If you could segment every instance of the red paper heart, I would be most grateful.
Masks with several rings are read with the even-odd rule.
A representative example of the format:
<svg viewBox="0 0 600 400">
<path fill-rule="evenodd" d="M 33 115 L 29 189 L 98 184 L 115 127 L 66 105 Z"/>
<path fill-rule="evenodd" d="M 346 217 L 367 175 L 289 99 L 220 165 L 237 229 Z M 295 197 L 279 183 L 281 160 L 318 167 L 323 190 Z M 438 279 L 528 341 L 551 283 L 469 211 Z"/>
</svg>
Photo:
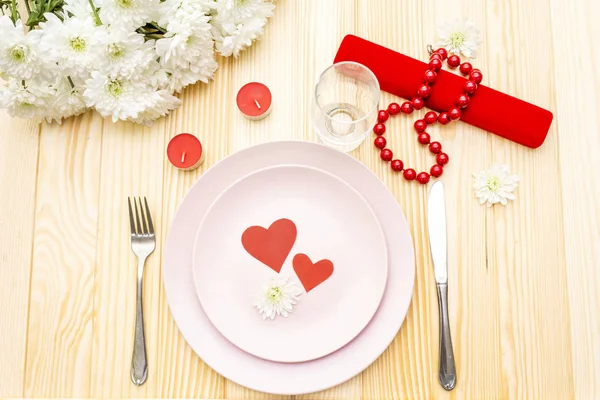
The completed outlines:
<svg viewBox="0 0 600 400">
<path fill-rule="evenodd" d="M 334 268 L 333 264 L 330 260 L 324 259 L 313 264 L 308 256 L 300 253 L 295 256 L 293 260 L 293 267 L 295 272 L 305 289 L 307 293 L 314 288 L 325 281 L 332 275 Z"/>
<path fill-rule="evenodd" d="M 241 240 L 243 246 L 248 253 L 278 273 L 280 272 L 281 268 L 292 248 L 296 238 L 297 230 L 294 222 L 288 219 L 279 219 L 271 224 L 268 230 L 260 226 L 252 226 L 248 228 L 243 232 Z"/>
</svg>

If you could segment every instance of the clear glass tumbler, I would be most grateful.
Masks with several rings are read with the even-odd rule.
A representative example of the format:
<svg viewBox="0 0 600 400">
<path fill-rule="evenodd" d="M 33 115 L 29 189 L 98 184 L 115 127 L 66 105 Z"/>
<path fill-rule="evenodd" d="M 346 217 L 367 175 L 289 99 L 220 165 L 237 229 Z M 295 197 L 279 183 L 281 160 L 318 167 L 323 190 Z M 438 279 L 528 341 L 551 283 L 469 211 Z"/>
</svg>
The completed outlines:
<svg viewBox="0 0 600 400">
<path fill-rule="evenodd" d="M 311 108 L 311 117 L 312 123 L 320 139 L 324 144 L 342 151 L 348 152 L 358 147 L 369 133 L 376 120 L 380 95 L 380 88 L 379 83 L 373 72 L 363 65 L 355 62 L 340 62 L 329 67 L 322 73 L 316 86 Z"/>
</svg>

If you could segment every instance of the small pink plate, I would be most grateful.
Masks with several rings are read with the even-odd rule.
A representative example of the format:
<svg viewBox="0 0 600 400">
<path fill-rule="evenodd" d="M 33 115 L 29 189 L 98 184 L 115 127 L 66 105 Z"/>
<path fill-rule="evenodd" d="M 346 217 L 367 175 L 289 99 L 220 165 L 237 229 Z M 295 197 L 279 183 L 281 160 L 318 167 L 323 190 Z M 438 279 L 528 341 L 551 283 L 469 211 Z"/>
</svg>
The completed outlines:
<svg viewBox="0 0 600 400">
<path fill-rule="evenodd" d="M 346 183 L 335 176 L 318 169 L 295 165 L 285 165 L 260 170 L 244 177 L 225 190 L 212 204 L 201 225 L 195 241 L 193 270 L 196 291 L 207 316 L 224 337 L 243 350 L 263 359 L 280 362 L 301 362 L 320 358 L 341 348 L 358 335 L 370 321 L 379 305 L 385 289 L 387 274 L 387 251 L 383 232 L 376 216 L 361 195 Z M 299 297 L 299 301 L 289 316 L 264 320 L 252 304 L 264 283 L 275 277 L 291 278 L 302 289 L 301 281 L 307 283 L 310 277 L 304 274 L 316 271 L 322 264 L 294 271 L 299 262 L 293 258 L 298 253 L 306 254 L 315 263 L 321 260 L 330 260 L 333 264 L 333 272 L 320 283 Z M 283 218 L 291 220 L 288 224 L 296 228 L 296 238 L 291 251 L 286 241 L 283 250 L 283 264 L 273 269 L 252 256 L 243 246 L 242 236 L 247 229 L 257 225 L 266 229 L 274 222 Z M 260 234 L 257 245 L 272 253 L 279 240 L 277 236 Z"/>
</svg>

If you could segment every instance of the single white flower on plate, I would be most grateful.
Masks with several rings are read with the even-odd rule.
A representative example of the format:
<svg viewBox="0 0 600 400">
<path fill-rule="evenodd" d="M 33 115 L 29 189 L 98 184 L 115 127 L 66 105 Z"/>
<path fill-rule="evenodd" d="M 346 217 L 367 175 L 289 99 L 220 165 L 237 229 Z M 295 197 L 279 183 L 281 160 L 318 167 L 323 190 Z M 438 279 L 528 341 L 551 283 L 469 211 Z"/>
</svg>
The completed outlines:
<svg viewBox="0 0 600 400">
<path fill-rule="evenodd" d="M 157 11 L 159 4 L 159 0 L 102 0 L 99 13 L 100 18 L 103 24 L 114 25 L 135 29 L 159 18 Z"/>
<path fill-rule="evenodd" d="M 270 280 L 262 286 L 253 305 L 259 312 L 262 316 L 263 320 L 268 319 L 272 320 L 279 315 L 286 317 L 292 312 L 293 306 L 299 302 L 299 297 L 303 292 L 299 285 L 289 278 L 282 278 L 278 276 Z"/>
<path fill-rule="evenodd" d="M 102 37 L 99 47 L 102 51 L 102 55 L 96 68 L 108 75 L 115 76 L 129 77 L 139 74 L 147 68 L 151 61 L 157 57 L 154 48 L 154 40 L 145 41 L 144 36 L 133 31 L 128 31 L 123 28 L 115 27 L 110 27 L 107 34 Z"/>
<path fill-rule="evenodd" d="M 7 108 L 9 115 L 14 117 L 29 118 L 39 122 L 47 115 L 52 102 L 56 94 L 55 89 L 45 84 L 32 81 L 25 82 L 19 79 L 11 79 L 6 87 L 0 87 L 0 108 Z"/>
<path fill-rule="evenodd" d="M 479 173 L 473 174 L 475 181 L 474 187 L 476 196 L 479 200 L 480 204 L 486 203 L 489 208 L 494 204 L 499 203 L 506 205 L 508 200 L 515 200 L 514 192 L 518 186 L 519 176 L 511 174 L 507 165 L 501 165 L 497 164 L 492 166 L 488 169 Z"/>
<path fill-rule="evenodd" d="M 63 23 L 55 14 L 45 13 L 47 22 L 39 24 L 44 33 L 42 40 L 42 44 L 46 51 L 52 52 L 59 56 L 58 65 L 62 67 L 65 75 L 83 78 L 88 77 L 91 69 L 97 65 L 100 57 L 99 44 L 106 33 L 105 26 L 97 27 L 91 18 L 82 19 L 77 17 L 65 18 Z"/>
<path fill-rule="evenodd" d="M 270 1 L 256 0 L 217 0 L 212 4 L 214 16 L 210 23 L 213 27 L 213 34 L 217 51 L 224 56 L 232 56 L 237 57 L 242 50 L 252 45 L 253 41 L 257 40 L 262 36 L 267 19 L 273 15 L 274 4 Z"/>
<path fill-rule="evenodd" d="M 463 18 L 455 18 L 457 19 L 447 20 L 438 25 L 438 33 L 439 41 L 438 46 L 444 47 L 449 53 L 461 54 L 469 58 L 475 58 L 477 49 L 481 41 L 481 34 L 479 28 L 475 25 L 473 21 Z"/>
<path fill-rule="evenodd" d="M 6 76 L 10 76 L 16 79 L 27 80 L 35 78 L 39 78 L 43 80 L 52 80 L 56 70 L 56 66 L 51 53 L 42 49 L 40 43 L 43 33 L 39 30 L 33 30 L 25 34 L 24 28 L 21 20 L 17 20 L 14 25 L 9 16 L 0 16 L 0 69 Z"/>
</svg>

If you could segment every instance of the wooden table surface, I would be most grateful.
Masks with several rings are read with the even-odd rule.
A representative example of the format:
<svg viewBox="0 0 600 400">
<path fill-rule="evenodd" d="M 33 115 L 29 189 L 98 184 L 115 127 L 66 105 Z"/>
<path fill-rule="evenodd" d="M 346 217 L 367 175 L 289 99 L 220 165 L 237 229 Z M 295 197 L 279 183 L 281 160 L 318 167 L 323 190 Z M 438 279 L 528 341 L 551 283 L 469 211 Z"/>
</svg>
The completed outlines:
<svg viewBox="0 0 600 400">
<path fill-rule="evenodd" d="M 469 1 L 280 0 L 262 41 L 236 59 L 221 59 L 215 81 L 186 89 L 180 109 L 150 128 L 106 121 L 93 111 L 61 124 L 37 124 L 0 115 L 0 397 L 113 397 L 278 398 L 248 390 L 222 378 L 196 356 L 180 335 L 168 308 L 163 287 L 161 257 L 170 221 L 187 190 L 213 163 L 234 152 L 255 144 L 280 139 L 318 140 L 307 118 L 310 95 L 319 73 L 330 64 L 342 37 L 350 32 L 420 59 L 426 58 L 426 45 L 434 40 L 436 23 L 450 16 L 470 16 L 482 29 L 484 42 L 475 64 L 483 70 L 485 84 L 553 111 L 555 119 L 545 145 L 534 151 L 459 122 L 431 133 L 442 140 L 452 160 L 443 177 L 448 197 L 450 313 L 459 377 L 456 389 L 448 394 L 437 383 L 438 319 L 436 292 L 426 233 L 426 187 L 405 182 L 383 165 L 369 140 L 351 154 L 374 170 L 393 192 L 405 213 L 414 238 L 417 270 L 414 297 L 406 321 L 389 349 L 363 374 L 335 388 L 298 399 L 600 399 L 600 182 L 598 156 L 600 148 L 600 54 L 597 0 Z M 135 259 L 130 249 L 126 205 L 127 195 L 147 195 L 156 221 L 158 245 L 147 266 L 145 280 L 145 317 L 150 369 L 147 383 L 139 388 L 130 383 L 129 372 L 133 338 L 135 290 Z M 472 189 L 472 174 L 494 163 L 507 163 L 521 178 L 516 200 L 505 207 L 479 207 Z M 200 170 L 178 173 L 165 158 L 165 146 L 172 135 L 184 131 L 197 134 L 206 146 L 207 158 Z M 262 81 L 272 89 L 275 105 L 271 115 L 258 123 L 245 120 L 235 108 L 235 95 L 242 84 L 252 80 Z M 428 166 L 431 157 L 415 142 L 410 118 L 399 118 L 390 126 L 390 140 L 410 165 Z M 381 104 L 400 100 L 384 92 Z"/>
</svg>

